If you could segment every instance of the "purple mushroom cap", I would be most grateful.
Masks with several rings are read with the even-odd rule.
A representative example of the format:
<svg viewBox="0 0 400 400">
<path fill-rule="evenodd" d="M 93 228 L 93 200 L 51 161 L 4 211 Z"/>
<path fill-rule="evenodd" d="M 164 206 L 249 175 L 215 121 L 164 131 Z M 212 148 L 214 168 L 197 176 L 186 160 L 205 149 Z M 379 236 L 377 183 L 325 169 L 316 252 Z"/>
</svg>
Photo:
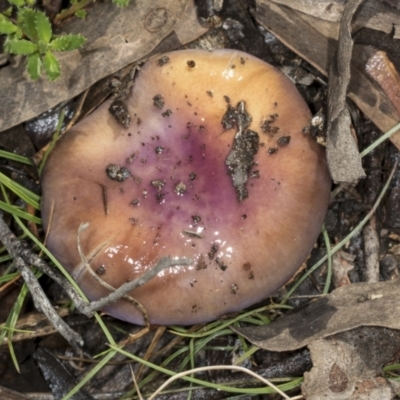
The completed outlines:
<svg viewBox="0 0 400 400">
<path fill-rule="evenodd" d="M 290 80 L 272 66 L 248 54 L 231 50 L 206 51 L 183 50 L 152 57 L 138 72 L 130 94 L 123 102 L 130 115 L 130 125 L 126 128 L 109 113 L 111 99 L 65 134 L 50 155 L 42 176 L 42 215 L 44 226 L 48 233 L 47 246 L 73 277 L 91 300 L 99 299 L 126 282 L 134 280 L 156 264 L 161 257 L 189 257 L 194 263 L 165 269 L 146 284 L 129 294 L 146 308 L 151 324 L 192 324 L 210 321 L 228 313 L 239 311 L 269 296 L 289 280 L 307 257 L 319 234 L 328 205 L 331 185 L 324 150 L 302 131 L 311 117 L 307 106 Z M 137 324 L 144 324 L 143 314 L 131 301 L 121 299 L 102 310 L 114 317 Z M 80 256 L 77 243 L 78 228 L 84 222 L 89 227 L 80 233 L 81 250 L 87 263 Z"/>
</svg>

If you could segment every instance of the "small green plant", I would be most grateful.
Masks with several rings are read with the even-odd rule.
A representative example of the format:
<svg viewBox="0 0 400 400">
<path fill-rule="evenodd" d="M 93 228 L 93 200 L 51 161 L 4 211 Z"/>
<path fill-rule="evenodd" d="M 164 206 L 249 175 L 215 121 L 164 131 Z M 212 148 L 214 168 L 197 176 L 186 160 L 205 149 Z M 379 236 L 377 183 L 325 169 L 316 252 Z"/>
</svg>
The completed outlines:
<svg viewBox="0 0 400 400">
<path fill-rule="evenodd" d="M 42 12 L 31 8 L 33 1 L 11 0 L 8 2 L 17 7 L 17 14 L 16 23 L 7 15 L 10 11 L 5 14 L 0 14 L 0 34 L 6 35 L 6 39 L 4 45 L 4 51 L 11 54 L 27 56 L 27 70 L 31 79 L 35 80 L 40 77 L 44 69 L 50 81 L 57 79 L 60 75 L 60 66 L 56 57 L 52 52 L 67 51 L 75 50 L 80 47 L 85 43 L 86 39 L 81 34 L 73 35 L 54 36 L 51 24 L 47 16 Z"/>
<path fill-rule="evenodd" d="M 33 8 L 36 4 L 36 0 L 8 0 L 11 6 L 15 7 L 17 12 L 14 19 L 12 7 L 0 14 L 0 35 L 6 35 L 6 39 L 4 45 L 4 51 L 11 54 L 27 56 L 27 71 L 31 79 L 35 80 L 39 78 L 44 70 L 49 80 L 52 81 L 58 78 L 61 72 L 60 65 L 54 53 L 58 52 L 71 51 L 82 47 L 86 40 L 86 38 L 79 34 L 72 34 L 60 36 L 54 35 L 51 23 L 45 13 Z M 71 0 L 71 9 L 64 12 L 67 16 L 74 15 L 80 18 L 85 18 L 87 12 L 82 8 L 94 0 Z M 118 6 L 126 6 L 131 0 L 112 0 Z"/>
</svg>

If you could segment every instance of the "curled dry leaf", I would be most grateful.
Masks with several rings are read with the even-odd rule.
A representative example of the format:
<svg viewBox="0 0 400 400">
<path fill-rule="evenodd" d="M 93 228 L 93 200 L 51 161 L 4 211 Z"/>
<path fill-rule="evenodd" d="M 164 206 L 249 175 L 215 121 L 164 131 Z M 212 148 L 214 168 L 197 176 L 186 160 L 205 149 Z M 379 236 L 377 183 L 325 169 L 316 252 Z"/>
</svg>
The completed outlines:
<svg viewBox="0 0 400 400">
<path fill-rule="evenodd" d="M 362 168 L 358 148 L 351 131 L 351 120 L 349 111 L 346 103 L 347 91 L 351 76 L 351 61 L 353 45 L 351 22 L 354 14 L 357 10 L 362 0 L 348 0 L 343 11 L 339 33 L 339 38 L 337 51 L 330 65 L 328 84 L 328 102 L 327 143 L 327 156 L 329 168 L 334 181 L 339 182 L 355 182 L 366 176 Z"/>
<path fill-rule="evenodd" d="M 400 16 L 397 3 L 375 0 L 363 1 L 352 21 L 355 42 L 351 64 L 351 77 L 348 88 L 348 95 L 368 118 L 384 132 L 388 131 L 396 125 L 400 119 L 400 114 L 393 105 L 387 93 L 371 79 L 366 69 L 367 60 L 378 50 L 384 50 L 396 69 L 400 69 L 399 51 L 397 41 L 391 36 L 393 28 L 400 25 Z M 258 0 L 256 14 L 257 21 L 269 30 L 280 39 L 283 43 L 302 57 L 323 74 L 327 76 L 332 58 L 335 52 L 339 35 L 339 22 L 344 4 L 343 0 L 322 1 L 318 0 L 291 2 L 287 0 Z M 395 146 L 400 149 L 400 133 L 392 135 L 390 139 Z"/>
</svg>

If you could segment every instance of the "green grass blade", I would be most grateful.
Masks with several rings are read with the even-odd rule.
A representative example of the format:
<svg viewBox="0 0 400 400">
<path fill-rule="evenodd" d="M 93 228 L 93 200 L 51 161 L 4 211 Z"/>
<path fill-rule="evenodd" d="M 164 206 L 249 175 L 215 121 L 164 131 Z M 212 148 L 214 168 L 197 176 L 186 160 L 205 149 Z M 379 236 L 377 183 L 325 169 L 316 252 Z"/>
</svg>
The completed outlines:
<svg viewBox="0 0 400 400">
<path fill-rule="evenodd" d="M 26 212 L 20 208 L 12 205 L 10 205 L 0 200 L 0 209 L 9 213 L 14 216 L 17 216 L 24 219 L 35 223 L 39 225 L 41 225 L 41 219 L 37 217 Z"/>
<path fill-rule="evenodd" d="M 24 164 L 34 166 L 34 164 L 32 160 L 26 157 L 16 154 L 4 150 L 0 150 L 0 157 L 3 158 L 18 162 Z"/>
<path fill-rule="evenodd" d="M 375 203 L 370 211 L 358 225 L 341 241 L 332 248 L 331 249 L 330 254 L 333 255 L 339 250 L 357 234 L 364 226 L 375 212 L 377 209 L 387 191 L 392 180 L 393 176 L 398 164 L 396 163 L 392 170 L 390 175 L 377 199 Z M 280 304 L 284 304 L 305 279 L 326 261 L 328 257 L 327 253 L 316 263 L 299 278 L 296 282 L 286 294 L 282 300 Z"/>
<path fill-rule="evenodd" d="M 251 395 L 252 394 L 265 394 L 274 393 L 274 390 L 268 387 L 252 388 L 239 388 L 227 386 L 221 384 L 217 384 L 209 382 L 199 379 L 188 376 L 182 376 L 181 379 L 190 382 L 206 387 L 215 389 L 231 393 L 239 393 Z M 176 372 L 164 368 L 142 359 L 135 355 L 127 352 L 124 350 L 114 345 L 109 345 L 112 349 L 117 351 L 122 354 L 128 358 L 140 363 L 150 368 L 169 376 L 174 376 Z M 287 383 L 278 386 L 282 391 L 286 391 L 298 386 L 303 382 L 303 378 L 296 378 Z"/>
<path fill-rule="evenodd" d="M 36 209 L 40 208 L 39 204 L 40 198 L 39 196 L 25 188 L 2 173 L 0 171 L 0 182 L 24 201 L 32 206 Z"/>
<path fill-rule="evenodd" d="M 71 398 L 73 396 L 90 380 L 104 367 L 105 367 L 110 360 L 116 355 L 117 351 L 115 350 L 108 353 L 84 378 L 80 379 L 82 380 L 61 400 L 67 400 Z"/>
</svg>

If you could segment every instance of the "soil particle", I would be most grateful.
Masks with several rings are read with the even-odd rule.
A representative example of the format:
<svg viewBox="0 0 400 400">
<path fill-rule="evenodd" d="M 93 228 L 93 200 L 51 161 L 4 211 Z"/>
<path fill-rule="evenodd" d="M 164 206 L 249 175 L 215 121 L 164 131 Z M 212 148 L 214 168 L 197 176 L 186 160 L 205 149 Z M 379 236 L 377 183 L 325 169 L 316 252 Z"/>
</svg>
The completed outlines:
<svg viewBox="0 0 400 400">
<path fill-rule="evenodd" d="M 215 260 L 215 261 L 220 269 L 223 271 L 225 271 L 228 267 L 221 259 L 217 257 Z"/>
<path fill-rule="evenodd" d="M 180 182 L 175 186 L 174 190 L 177 195 L 182 196 L 185 192 L 186 194 L 187 189 L 186 185 L 182 182 Z"/>
<path fill-rule="evenodd" d="M 254 164 L 254 156 L 257 154 L 259 146 L 259 137 L 258 133 L 247 128 L 250 126 L 252 119 L 251 115 L 247 113 L 244 101 L 240 101 L 235 109 L 229 105 L 227 111 L 224 116 L 222 122 L 225 129 L 228 127 L 236 127 L 237 131 L 233 142 L 231 151 L 227 157 L 225 163 L 232 178 L 232 181 L 237 193 L 237 199 L 239 203 L 249 196 L 246 186 L 250 171 Z"/>
<path fill-rule="evenodd" d="M 267 151 L 268 153 L 268 154 L 272 155 L 277 153 L 278 152 L 278 148 L 276 147 L 270 147 L 270 149 L 269 147 Z"/>
<path fill-rule="evenodd" d="M 291 136 L 282 136 L 278 138 L 277 141 L 278 146 L 282 147 L 287 146 L 290 142 Z"/>
<path fill-rule="evenodd" d="M 199 223 L 200 221 L 201 223 L 201 219 L 200 215 L 194 215 L 190 218 L 192 218 L 193 226 L 197 226 Z"/>
<path fill-rule="evenodd" d="M 207 268 L 207 265 L 204 259 L 204 256 L 201 254 L 198 261 L 196 265 L 196 270 L 202 270 Z"/>
<path fill-rule="evenodd" d="M 269 115 L 269 117 L 265 118 L 260 124 L 261 131 L 266 134 L 267 134 L 271 137 L 275 135 L 280 129 L 278 126 L 273 125 L 276 121 L 278 117 L 278 114 L 274 113 L 274 114 Z"/>
<path fill-rule="evenodd" d="M 113 164 L 109 164 L 106 168 L 106 173 L 109 178 L 113 180 L 115 180 L 119 182 L 123 182 L 127 180 L 131 175 L 130 171 L 125 167 L 121 167 L 117 165 Z"/>
<path fill-rule="evenodd" d="M 229 104 L 228 103 L 227 110 L 222 119 L 222 124 L 225 130 L 230 130 L 228 129 L 236 128 L 241 132 L 246 129 L 252 123 L 252 118 L 250 114 L 248 114 L 245 108 L 245 101 L 240 101 L 236 108 Z"/>
<path fill-rule="evenodd" d="M 164 102 L 164 97 L 160 94 L 158 94 L 153 97 L 153 105 L 158 108 L 161 109 L 163 108 L 165 103 Z"/>
<path fill-rule="evenodd" d="M 257 154 L 259 145 L 259 136 L 255 131 L 248 130 L 234 138 L 232 149 L 225 162 L 228 167 L 228 171 L 232 178 L 232 182 L 237 192 L 237 200 L 241 202 L 248 197 L 248 191 L 246 187 L 246 184 L 249 178 L 250 171 L 254 164 L 254 156 Z"/>
<path fill-rule="evenodd" d="M 106 269 L 105 265 L 100 265 L 95 271 L 96 274 L 100 276 L 104 275 L 106 273 Z"/>
<path fill-rule="evenodd" d="M 174 113 L 169 109 L 167 110 L 161 114 L 163 117 L 169 117 Z"/>
<path fill-rule="evenodd" d="M 169 63 L 170 60 L 168 56 L 162 56 L 158 61 L 158 65 L 161 66 L 165 65 L 165 64 Z"/>
<path fill-rule="evenodd" d="M 212 244 L 211 248 L 208 254 L 209 259 L 212 260 L 214 259 L 215 255 L 217 252 L 219 248 L 219 246 L 215 243 L 213 244 Z"/>
<path fill-rule="evenodd" d="M 109 112 L 110 112 L 117 122 L 126 128 L 128 128 L 130 124 L 130 116 L 128 111 L 124 103 L 120 100 L 116 100 L 111 104 L 109 108 Z"/>
</svg>

